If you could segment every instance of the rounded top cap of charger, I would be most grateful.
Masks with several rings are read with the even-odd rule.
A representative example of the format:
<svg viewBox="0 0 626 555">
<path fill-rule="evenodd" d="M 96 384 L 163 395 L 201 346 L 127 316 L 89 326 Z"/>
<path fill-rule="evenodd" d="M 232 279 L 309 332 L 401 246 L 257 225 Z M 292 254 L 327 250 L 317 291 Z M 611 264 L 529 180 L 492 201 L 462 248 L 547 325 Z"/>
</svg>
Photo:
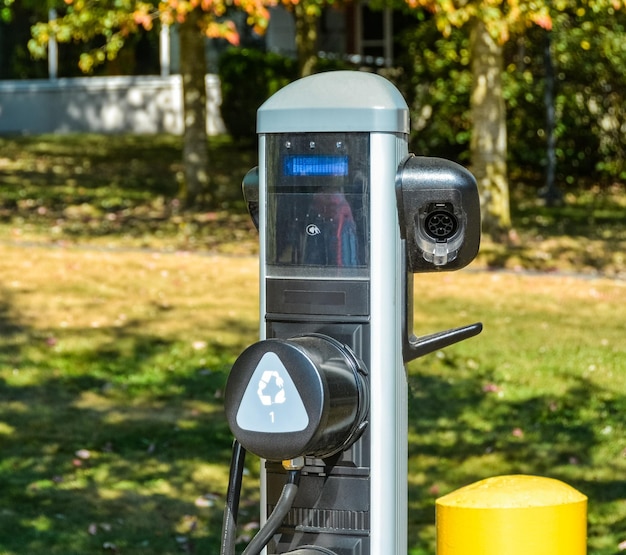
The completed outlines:
<svg viewBox="0 0 626 555">
<path fill-rule="evenodd" d="M 313 75 L 299 79 L 281 89 L 266 101 L 257 111 L 257 133 L 328 132 L 369 132 L 410 133 L 409 111 L 406 102 L 396 87 L 388 80 L 378 75 L 359 71 L 333 71 Z"/>
</svg>

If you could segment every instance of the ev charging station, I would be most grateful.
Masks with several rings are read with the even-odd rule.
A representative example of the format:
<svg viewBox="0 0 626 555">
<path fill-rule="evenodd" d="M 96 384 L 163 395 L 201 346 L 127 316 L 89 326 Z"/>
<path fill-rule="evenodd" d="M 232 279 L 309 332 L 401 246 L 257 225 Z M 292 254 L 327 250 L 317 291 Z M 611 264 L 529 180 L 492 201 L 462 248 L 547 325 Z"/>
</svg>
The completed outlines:
<svg viewBox="0 0 626 555">
<path fill-rule="evenodd" d="M 245 198 L 260 235 L 260 341 L 247 348 L 234 363 L 226 388 L 225 410 L 235 441 L 222 540 L 222 555 L 233 555 L 244 452 L 261 457 L 261 529 L 244 551 L 244 555 L 405 555 L 407 551 L 407 385 L 405 363 L 481 332 L 479 323 L 419 337 L 413 335 L 413 273 L 461 269 L 475 258 L 480 240 L 480 210 L 476 181 L 464 167 L 443 159 L 414 156 L 408 153 L 409 110 L 399 91 L 386 79 L 370 73 L 341 71 L 305 77 L 278 91 L 258 109 L 259 166 L 246 174 L 243 185 Z"/>
</svg>

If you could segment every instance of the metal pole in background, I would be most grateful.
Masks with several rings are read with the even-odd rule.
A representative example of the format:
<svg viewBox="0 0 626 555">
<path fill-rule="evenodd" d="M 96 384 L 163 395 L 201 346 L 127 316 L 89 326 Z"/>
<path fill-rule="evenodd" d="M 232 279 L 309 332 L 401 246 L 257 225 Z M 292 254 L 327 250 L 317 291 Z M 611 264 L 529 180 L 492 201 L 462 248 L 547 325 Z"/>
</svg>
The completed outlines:
<svg viewBox="0 0 626 555">
<path fill-rule="evenodd" d="M 49 79 L 54 80 L 58 78 L 58 46 L 56 38 L 57 37 L 51 36 L 48 42 L 48 71 Z M 57 13 L 55 9 L 50 9 L 48 13 L 48 17 L 49 21 L 57 20 Z"/>
</svg>

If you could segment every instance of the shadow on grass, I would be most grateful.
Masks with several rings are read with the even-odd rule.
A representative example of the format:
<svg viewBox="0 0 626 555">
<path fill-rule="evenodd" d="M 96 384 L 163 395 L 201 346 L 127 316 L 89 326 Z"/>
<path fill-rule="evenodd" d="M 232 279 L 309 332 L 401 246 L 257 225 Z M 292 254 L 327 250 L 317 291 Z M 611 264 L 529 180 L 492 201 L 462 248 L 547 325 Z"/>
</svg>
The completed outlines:
<svg viewBox="0 0 626 555">
<path fill-rule="evenodd" d="M 558 270 L 624 276 L 626 271 L 622 254 L 626 245 L 626 232 L 623 225 L 624 211 L 624 185 L 615 184 L 608 187 L 593 186 L 588 189 L 581 188 L 565 195 L 565 201 L 561 206 L 549 207 L 540 201 L 532 188 L 520 186 L 512 190 L 513 199 L 511 207 L 515 232 L 507 243 L 495 244 L 486 241 L 482 244 L 480 259 L 491 268 L 521 268 L 548 271 Z"/>
<path fill-rule="evenodd" d="M 0 549 L 8 555 L 80 554 L 108 552 L 143 553 L 218 552 L 219 533 L 231 439 L 221 408 L 221 394 L 231 362 L 244 346 L 207 341 L 200 349 L 146 332 L 143 320 L 127 321 L 123 326 L 78 330 L 34 330 L 15 311 L 9 293 L 0 290 L 0 450 L 0 480 L 4 502 L 0 509 Z M 473 371 L 465 362 L 447 354 L 435 372 L 410 372 L 410 546 L 432 542 L 422 531 L 434 525 L 434 503 L 437 496 L 487 476 L 518 472 L 559 477 L 590 497 L 590 537 L 595 555 L 615 555 L 615 547 L 601 546 L 602 536 L 614 536 L 624 529 L 623 513 L 614 513 L 615 503 L 626 498 L 626 486 L 618 464 L 612 465 L 605 440 L 611 429 L 619 429 L 626 410 L 626 398 L 583 379 L 569 378 L 561 394 L 500 395 L 486 370 Z M 256 336 L 256 324 L 233 318 L 220 321 L 219 330 L 228 330 L 243 341 Z M 248 518 L 256 517 L 256 493 L 242 497 L 252 502 Z M 84 342 L 73 343 L 81 335 Z"/>
<path fill-rule="evenodd" d="M 61 329 L 49 334 L 29 328 L 14 311 L 6 294 L 0 303 L 0 328 L 1 336 L 0 370 L 0 478 L 3 502 L 0 512 L 0 552 L 8 554 L 81 554 L 106 552 L 145 553 L 218 552 L 222 510 L 232 438 L 222 411 L 222 392 L 233 355 L 231 347 L 214 342 L 197 349 L 142 332 L 142 322 L 127 322 L 125 326 L 98 330 L 92 347 L 84 348 L 94 330 L 83 330 L 83 347 L 67 351 Z M 224 321 L 223 326 L 238 326 L 243 338 L 255 334 L 244 323 Z"/>
<path fill-rule="evenodd" d="M 448 359 L 451 373 L 423 375 L 414 372 L 410 374 L 409 429 L 410 433 L 409 452 L 410 468 L 423 476 L 409 487 L 409 545 L 422 545 L 434 541 L 434 537 L 424 536 L 424 527 L 434 524 L 436 498 L 455 489 L 488 477 L 503 474 L 531 474 L 561 479 L 588 496 L 590 509 L 589 532 L 591 553 L 609 555 L 617 554 L 617 546 L 606 547 L 601 544 L 610 524 L 613 534 L 624 529 L 624 518 L 617 522 L 618 515 L 607 514 L 612 503 L 621 502 L 626 498 L 626 482 L 617 463 L 618 453 L 607 454 L 607 435 L 620 428 L 626 409 L 626 397 L 599 387 L 586 379 L 572 378 L 571 385 L 559 395 L 540 394 L 517 399 L 499 395 L 499 388 L 485 380 L 484 372 L 472 377 L 452 359 Z M 451 377 L 457 370 L 459 377 Z"/>
<path fill-rule="evenodd" d="M 0 224 L 14 237 L 39 241 L 100 242 L 113 243 L 117 246 L 195 250 L 199 249 L 223 252 L 254 252 L 257 241 L 256 232 L 247 214 L 241 191 L 241 182 L 246 172 L 256 164 L 256 150 L 242 148 L 225 137 L 214 137 L 209 140 L 211 189 L 203 194 L 204 202 L 184 209 L 179 199 L 182 170 L 182 143 L 180 137 L 164 135 L 152 136 L 110 136 L 82 135 L 52 135 L 35 138 L 0 138 L 4 163 L 0 168 Z"/>
</svg>

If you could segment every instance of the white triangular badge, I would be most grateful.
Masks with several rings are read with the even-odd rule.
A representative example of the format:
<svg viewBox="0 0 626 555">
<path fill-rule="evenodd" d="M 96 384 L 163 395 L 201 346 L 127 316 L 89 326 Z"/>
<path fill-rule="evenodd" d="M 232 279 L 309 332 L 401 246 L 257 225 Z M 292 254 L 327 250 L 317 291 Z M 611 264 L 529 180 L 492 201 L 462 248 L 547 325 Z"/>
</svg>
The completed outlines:
<svg viewBox="0 0 626 555">
<path fill-rule="evenodd" d="M 277 355 L 272 352 L 268 352 L 263 355 L 257 366 L 243 395 L 236 417 L 237 425 L 244 430 L 255 432 L 276 433 L 297 432 L 306 429 L 309 423 L 309 418 L 299 393 L 286 368 Z"/>
</svg>

